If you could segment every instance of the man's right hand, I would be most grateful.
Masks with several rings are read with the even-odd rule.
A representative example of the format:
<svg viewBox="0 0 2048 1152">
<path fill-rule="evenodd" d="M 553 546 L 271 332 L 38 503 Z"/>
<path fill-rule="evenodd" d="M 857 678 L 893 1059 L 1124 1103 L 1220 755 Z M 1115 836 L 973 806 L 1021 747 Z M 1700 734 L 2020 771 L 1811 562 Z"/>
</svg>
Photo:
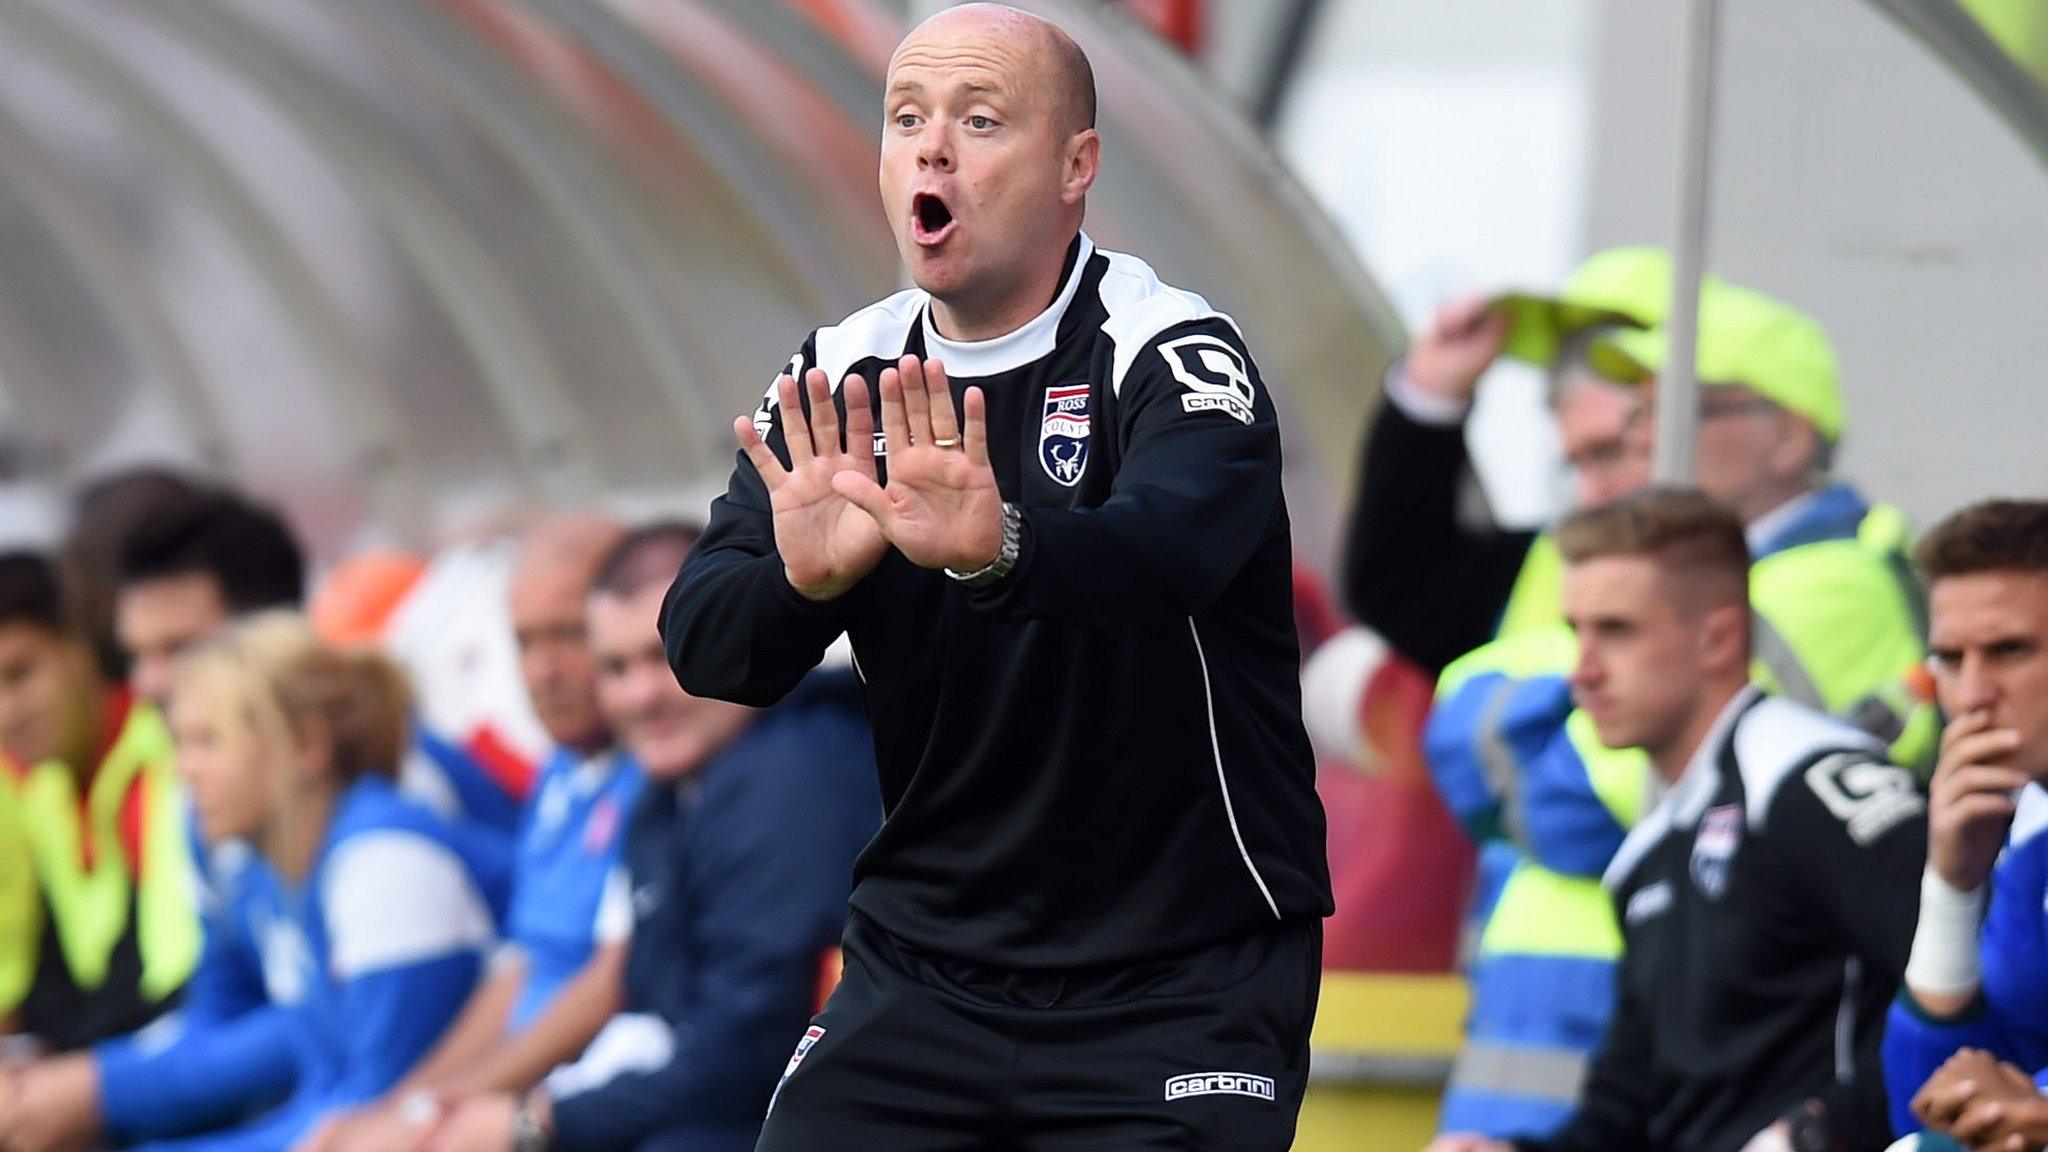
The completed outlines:
<svg viewBox="0 0 2048 1152">
<path fill-rule="evenodd" d="M 1405 354 L 1405 373 L 1418 388 L 1444 399 L 1461 403 L 1470 402 L 1480 376 L 1497 358 L 1510 328 L 1508 315 L 1493 307 L 1492 297 L 1468 297 L 1439 308 L 1429 327 L 1418 335 Z"/>
<path fill-rule="evenodd" d="M 1437 1136 L 1424 1152 L 1516 1152 L 1515 1146 L 1508 1142 L 1479 1134 L 1480 1133 L 1449 1133 Z"/>
<path fill-rule="evenodd" d="M 859 375 L 849 375 L 842 385 L 847 411 L 844 444 L 826 373 L 814 367 L 805 378 L 811 410 L 807 419 L 795 380 L 786 373 L 777 379 L 777 398 L 791 466 L 785 469 L 748 417 L 737 419 L 734 428 L 737 439 L 769 492 L 776 546 L 789 584 L 806 599 L 822 602 L 842 595 L 877 565 L 889 547 L 874 517 L 833 490 L 832 477 L 840 471 L 855 471 L 874 481 L 873 420 L 867 384 Z"/>
<path fill-rule="evenodd" d="M 1988 713 L 1981 710 L 1960 715 L 1948 724 L 1942 735 L 1940 756 L 1930 790 L 1929 827 L 1929 863 L 1947 884 L 1960 891 L 1974 891 L 1986 881 L 2001 849 L 2016 806 L 2014 794 L 2030 780 L 2025 774 L 2006 765 L 2019 743 L 2019 734 L 2013 729 L 1991 727 Z"/>
</svg>

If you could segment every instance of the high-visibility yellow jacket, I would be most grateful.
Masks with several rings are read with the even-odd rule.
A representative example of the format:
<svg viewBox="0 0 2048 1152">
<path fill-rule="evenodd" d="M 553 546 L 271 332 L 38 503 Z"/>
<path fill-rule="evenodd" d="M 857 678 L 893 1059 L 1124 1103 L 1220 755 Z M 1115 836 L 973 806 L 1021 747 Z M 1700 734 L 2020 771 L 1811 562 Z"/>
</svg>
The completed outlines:
<svg viewBox="0 0 2048 1152">
<path fill-rule="evenodd" d="M 191 973 L 201 946 L 189 847 L 170 736 L 159 713 L 120 694 L 113 700 L 119 726 L 81 798 L 75 770 L 53 759 L 16 773 L 7 790 L 22 832 L 16 864 L 25 856 L 33 875 L 37 907 L 30 933 L 32 976 L 20 977 L 21 957 L 10 951 L 0 959 L 0 1008 L 20 1010 L 22 1026 L 58 1048 L 71 1048 L 138 1027 L 162 1009 Z M 0 916 L 21 915 L 0 905 Z"/>
</svg>

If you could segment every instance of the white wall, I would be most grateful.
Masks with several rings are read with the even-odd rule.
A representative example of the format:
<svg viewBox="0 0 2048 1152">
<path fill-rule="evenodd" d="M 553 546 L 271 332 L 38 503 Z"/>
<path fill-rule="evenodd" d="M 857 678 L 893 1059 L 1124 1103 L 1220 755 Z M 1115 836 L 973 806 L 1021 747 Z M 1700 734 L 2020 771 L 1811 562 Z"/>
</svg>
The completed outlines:
<svg viewBox="0 0 2048 1152">
<path fill-rule="evenodd" d="M 1709 242 L 1710 263 L 1726 275 L 1793 302 L 1821 318 L 1838 346 L 1851 418 L 1841 468 L 1875 497 L 1900 504 L 1921 526 L 1964 501 L 1993 493 L 2048 495 L 2048 173 L 1951 72 L 1863 0 L 1725 0 Z M 1592 125 L 1593 163 L 1584 234 L 1592 246 L 1667 237 L 1671 218 L 1680 5 L 1671 0 L 1604 0 L 1598 12 Z"/>
<path fill-rule="evenodd" d="M 2048 491 L 2048 173 L 1943 64 L 1863 0 L 1725 0 L 1709 257 L 1716 270 L 1804 307 L 1825 322 L 1839 349 L 1851 416 L 1841 470 L 1923 524 L 1974 496 Z M 1585 252 L 1615 244 L 1670 240 L 1682 5 L 1681 0 L 1331 0 L 1277 135 L 1284 153 L 1351 239 L 1413 327 L 1440 301 L 1473 287 L 1553 285 Z M 1528 521 L 1555 504 L 1554 446 L 1530 376 L 1496 370 L 1472 435 L 1490 495 L 1504 517 Z"/>
<path fill-rule="evenodd" d="M 1276 134 L 1285 156 L 1355 244 L 1412 329 L 1424 323 L 1438 305 L 1463 293 L 1507 286 L 1551 287 L 1580 257 L 1589 165 L 1595 4 L 1590 0 L 1330 0 Z M 1533 523 L 1554 507 L 1554 437 L 1541 415 L 1540 382 L 1532 371 L 1504 365 L 1483 386 L 1471 435 L 1490 497 L 1503 518 Z"/>
</svg>

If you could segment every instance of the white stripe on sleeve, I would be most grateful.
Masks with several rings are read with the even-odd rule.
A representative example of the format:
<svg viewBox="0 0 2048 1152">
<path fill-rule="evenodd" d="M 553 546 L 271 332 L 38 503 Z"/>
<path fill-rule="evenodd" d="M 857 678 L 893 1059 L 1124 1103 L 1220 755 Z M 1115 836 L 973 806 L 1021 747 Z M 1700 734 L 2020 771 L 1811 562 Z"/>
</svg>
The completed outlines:
<svg viewBox="0 0 2048 1152">
<path fill-rule="evenodd" d="M 329 939 L 329 968 L 341 979 L 488 947 L 496 937 L 490 912 L 458 857 L 444 846 L 416 833 L 383 829 L 346 840 L 328 866 L 322 888 L 322 902 Z"/>
</svg>

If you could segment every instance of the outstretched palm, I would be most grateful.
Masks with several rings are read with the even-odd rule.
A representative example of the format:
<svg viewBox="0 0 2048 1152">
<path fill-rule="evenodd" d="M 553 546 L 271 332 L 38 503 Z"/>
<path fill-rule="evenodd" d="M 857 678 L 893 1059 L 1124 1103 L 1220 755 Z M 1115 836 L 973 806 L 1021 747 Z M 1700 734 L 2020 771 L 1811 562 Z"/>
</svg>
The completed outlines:
<svg viewBox="0 0 2048 1152">
<path fill-rule="evenodd" d="M 795 380 L 785 373 L 776 384 L 790 466 L 785 469 L 750 421 L 743 417 L 735 422 L 735 435 L 769 491 L 775 540 L 789 584 L 809 600 L 825 601 L 843 594 L 877 565 L 890 543 L 872 516 L 834 490 L 833 476 L 845 471 L 873 483 L 876 473 L 872 450 L 873 424 L 865 381 L 850 375 L 844 384 L 847 413 L 844 446 L 827 375 L 814 367 L 805 378 L 811 413 L 806 417 Z"/>
<path fill-rule="evenodd" d="M 979 388 L 969 388 L 964 399 L 964 430 L 956 411 L 943 364 L 907 356 L 880 376 L 883 426 L 888 449 L 889 473 L 887 487 L 877 484 L 873 470 L 840 470 L 831 479 L 835 490 L 867 511 L 893 545 L 914 563 L 926 568 L 979 569 L 995 559 L 1002 541 L 1002 501 L 988 457 L 985 400 Z"/>
</svg>

